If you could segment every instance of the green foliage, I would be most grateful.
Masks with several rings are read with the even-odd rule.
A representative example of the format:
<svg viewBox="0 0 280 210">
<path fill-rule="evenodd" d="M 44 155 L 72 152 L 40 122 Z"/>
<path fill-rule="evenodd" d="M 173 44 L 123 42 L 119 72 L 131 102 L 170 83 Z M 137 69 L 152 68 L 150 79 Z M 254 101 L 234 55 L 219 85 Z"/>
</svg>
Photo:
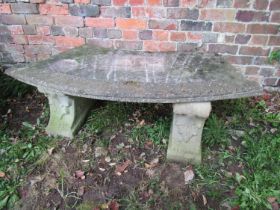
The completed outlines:
<svg viewBox="0 0 280 210">
<path fill-rule="evenodd" d="M 170 129 L 170 119 L 168 118 L 160 118 L 152 124 L 148 124 L 141 126 L 137 126 L 132 129 L 131 133 L 131 137 L 138 142 L 142 146 L 147 140 L 151 140 L 155 145 L 164 146 L 166 146 L 167 141 Z"/>
<path fill-rule="evenodd" d="M 272 51 L 269 56 L 269 62 L 271 63 L 275 62 L 280 63 L 280 50 L 275 50 L 277 51 Z"/>
<path fill-rule="evenodd" d="M 21 184 L 23 178 L 25 177 L 34 169 L 36 161 L 37 161 L 50 145 L 51 142 L 49 138 L 41 134 L 39 127 L 34 127 L 25 122 L 23 127 L 19 133 L 20 138 L 16 139 L 14 138 L 4 130 L 0 130 L 0 171 L 5 172 L 6 176 L 0 180 L 0 209 L 6 207 L 11 208 L 14 204 L 19 198 L 17 189 Z"/>
<path fill-rule="evenodd" d="M 228 133 L 223 121 L 220 119 L 214 114 L 212 114 L 207 121 L 203 132 L 203 142 L 207 145 L 211 147 L 216 146 L 223 145 L 227 145 L 228 143 Z"/>
</svg>

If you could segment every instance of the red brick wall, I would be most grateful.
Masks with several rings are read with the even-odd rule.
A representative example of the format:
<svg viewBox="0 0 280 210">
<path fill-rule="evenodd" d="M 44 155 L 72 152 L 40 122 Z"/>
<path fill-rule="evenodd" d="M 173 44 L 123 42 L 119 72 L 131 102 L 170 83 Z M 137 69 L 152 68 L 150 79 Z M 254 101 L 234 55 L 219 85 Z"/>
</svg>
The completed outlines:
<svg viewBox="0 0 280 210">
<path fill-rule="evenodd" d="M 269 65 L 266 58 L 272 51 L 280 48 L 280 0 L 19 0 L 0 0 L 0 57 L 2 61 L 27 62 L 45 59 L 50 56 L 77 46 L 85 44 L 97 44 L 101 46 L 134 50 L 157 51 L 178 51 L 198 49 L 222 54 L 232 63 L 242 70 L 248 77 L 259 81 L 266 86 L 280 87 L 280 67 Z"/>
</svg>

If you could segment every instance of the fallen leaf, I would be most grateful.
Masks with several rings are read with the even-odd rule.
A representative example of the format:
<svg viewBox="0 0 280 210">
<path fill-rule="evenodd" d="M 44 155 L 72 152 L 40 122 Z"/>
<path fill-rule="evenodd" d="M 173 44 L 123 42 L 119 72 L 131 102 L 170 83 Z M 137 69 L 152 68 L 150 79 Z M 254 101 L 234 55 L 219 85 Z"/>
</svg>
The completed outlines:
<svg viewBox="0 0 280 210">
<path fill-rule="evenodd" d="M 130 160 L 128 160 L 123 163 L 116 166 L 115 173 L 120 173 L 124 172 L 127 167 L 131 164 L 132 164 L 132 161 Z"/>
<path fill-rule="evenodd" d="M 189 169 L 184 172 L 185 184 L 189 184 L 190 182 L 191 181 L 192 181 L 194 177 L 194 173 L 192 169 L 191 168 Z"/>
<path fill-rule="evenodd" d="M 145 168 L 149 169 L 153 168 L 157 166 L 159 162 L 159 158 L 156 158 L 152 160 L 149 164 L 147 163 L 145 163 Z"/>
<path fill-rule="evenodd" d="M 117 149 L 121 149 L 124 148 L 125 144 L 124 146 L 124 143 L 121 143 L 116 146 Z"/>
<path fill-rule="evenodd" d="M 203 202 L 204 206 L 206 206 L 207 202 L 207 200 L 205 196 L 203 195 L 202 194 Z"/>
<path fill-rule="evenodd" d="M 267 200 L 269 203 L 273 203 L 278 199 L 275 197 L 268 197 Z"/>
<path fill-rule="evenodd" d="M 103 168 L 99 168 L 100 171 L 104 172 L 106 170 Z"/>
<path fill-rule="evenodd" d="M 117 201 L 114 200 L 110 202 L 109 205 L 109 209 L 112 210 L 119 210 L 119 205 Z"/>
<path fill-rule="evenodd" d="M 84 163 L 87 163 L 91 160 L 86 159 L 88 160 L 83 160 L 80 162 Z"/>
<path fill-rule="evenodd" d="M 77 192 L 78 196 L 83 196 L 85 192 L 85 188 L 86 187 L 83 186 L 79 187 Z"/>
<path fill-rule="evenodd" d="M 4 178 L 6 176 L 4 172 L 0 171 L 0 178 Z"/>
<path fill-rule="evenodd" d="M 51 155 L 52 155 L 53 151 L 53 150 L 56 148 L 52 147 L 48 149 L 47 150 L 48 154 Z"/>
<path fill-rule="evenodd" d="M 80 170 L 77 170 L 75 173 L 75 177 L 78 178 L 82 178 L 84 175 L 84 171 Z"/>
<path fill-rule="evenodd" d="M 106 156 L 108 152 L 104 147 L 96 147 L 95 150 L 95 157 L 97 158 L 102 156 Z"/>
<path fill-rule="evenodd" d="M 142 120 L 141 121 L 139 124 L 141 126 L 145 125 L 145 120 L 144 119 Z"/>
<path fill-rule="evenodd" d="M 105 158 L 105 160 L 108 164 L 111 160 L 111 159 L 109 156 Z"/>
</svg>

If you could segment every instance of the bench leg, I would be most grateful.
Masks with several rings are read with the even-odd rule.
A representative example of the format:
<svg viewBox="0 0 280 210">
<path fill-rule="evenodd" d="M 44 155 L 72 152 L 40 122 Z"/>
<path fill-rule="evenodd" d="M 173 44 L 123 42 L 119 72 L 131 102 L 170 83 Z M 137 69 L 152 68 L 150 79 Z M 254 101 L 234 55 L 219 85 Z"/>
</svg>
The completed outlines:
<svg viewBox="0 0 280 210">
<path fill-rule="evenodd" d="M 201 140 L 203 128 L 205 121 L 209 116 L 211 109 L 211 105 L 210 101 L 205 103 L 191 103 L 173 104 L 173 119 L 171 129 L 170 137 L 167 154 L 167 159 L 169 160 L 197 164 L 201 163 Z"/>
<path fill-rule="evenodd" d="M 47 97 L 49 102 L 50 110 L 50 117 L 48 125 L 46 128 L 46 132 L 50 135 L 67 137 L 71 138 L 75 135 L 82 125 L 90 109 L 92 104 L 92 100 L 84 98 L 68 96 L 63 94 L 42 91 Z"/>
</svg>

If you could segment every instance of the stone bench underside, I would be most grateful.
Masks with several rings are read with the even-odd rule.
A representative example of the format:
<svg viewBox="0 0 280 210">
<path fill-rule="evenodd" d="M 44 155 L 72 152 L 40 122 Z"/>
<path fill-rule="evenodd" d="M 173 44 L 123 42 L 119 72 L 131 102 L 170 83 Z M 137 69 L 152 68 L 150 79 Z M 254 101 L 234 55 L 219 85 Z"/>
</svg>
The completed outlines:
<svg viewBox="0 0 280 210">
<path fill-rule="evenodd" d="M 173 103 L 173 118 L 167 156 L 171 160 L 196 163 L 201 162 L 201 137 L 204 123 L 210 114 L 211 106 L 210 102 L 214 100 L 238 98 L 259 95 L 263 92 L 257 83 L 247 80 L 229 64 L 223 60 L 220 56 L 207 54 L 175 52 L 169 53 L 154 53 L 123 51 L 104 49 L 91 46 L 84 46 L 56 56 L 50 59 L 22 67 L 9 68 L 5 73 L 17 79 L 36 87 L 48 97 L 51 113 L 47 132 L 52 135 L 60 135 L 72 138 L 74 134 L 78 131 L 91 107 L 92 99 L 100 99 L 131 102 Z"/>
</svg>

